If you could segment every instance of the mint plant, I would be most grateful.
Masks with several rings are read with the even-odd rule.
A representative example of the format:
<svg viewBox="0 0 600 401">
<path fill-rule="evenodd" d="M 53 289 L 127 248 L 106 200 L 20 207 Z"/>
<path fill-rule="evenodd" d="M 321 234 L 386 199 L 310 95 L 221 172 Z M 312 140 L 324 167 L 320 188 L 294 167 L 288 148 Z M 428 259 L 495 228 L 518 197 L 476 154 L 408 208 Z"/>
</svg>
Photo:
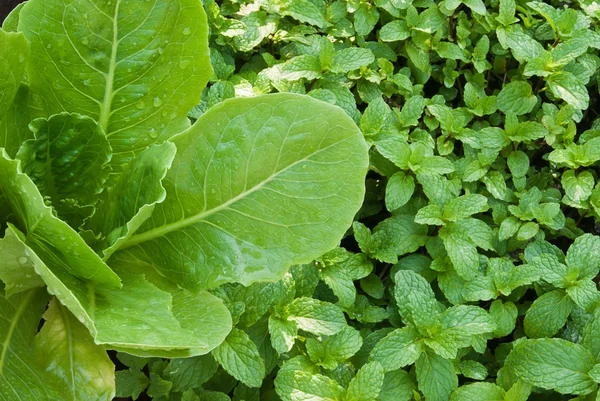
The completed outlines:
<svg viewBox="0 0 600 401">
<path fill-rule="evenodd" d="M 0 279 L 3 283 L 0 313 L 12 323 L 0 327 L 0 395 L 13 399 L 150 399 L 158 401 L 499 401 L 551 400 L 592 401 L 598 399 L 600 220 L 598 85 L 600 15 L 595 1 L 461 0 L 201 0 L 159 2 L 31 0 L 13 10 L 0 31 L 0 148 Z"/>
</svg>

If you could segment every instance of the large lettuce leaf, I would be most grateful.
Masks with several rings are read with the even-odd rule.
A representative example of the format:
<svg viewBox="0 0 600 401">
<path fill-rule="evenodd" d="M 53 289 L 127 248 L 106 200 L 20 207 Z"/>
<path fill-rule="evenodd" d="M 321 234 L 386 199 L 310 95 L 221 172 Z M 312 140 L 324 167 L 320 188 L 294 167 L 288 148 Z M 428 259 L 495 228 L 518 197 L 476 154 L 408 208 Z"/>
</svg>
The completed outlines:
<svg viewBox="0 0 600 401">
<path fill-rule="evenodd" d="M 177 146 L 177 154 L 163 183 L 167 193 L 165 201 L 157 205 L 151 217 L 121 247 L 109 260 L 109 264 L 117 262 L 154 267 L 163 275 L 189 290 L 212 288 L 227 282 L 240 282 L 246 285 L 256 281 L 274 280 L 282 276 L 289 266 L 310 261 L 336 246 L 351 223 L 363 200 L 365 175 L 368 167 L 367 146 L 360 131 L 349 117 L 339 108 L 305 96 L 290 94 L 279 94 L 250 98 L 229 100 L 215 107 L 202 116 L 192 128 L 171 140 Z"/>
<path fill-rule="evenodd" d="M 90 116 L 98 122 L 108 137 L 114 152 L 112 164 L 116 166 L 128 161 L 139 151 L 156 142 L 160 142 L 189 127 L 187 112 L 198 103 L 202 90 L 212 73 L 209 57 L 206 16 L 199 0 L 150 1 L 128 0 L 71 0 L 63 1 L 31 0 L 21 9 L 18 28 L 31 44 L 31 56 L 27 69 L 32 90 L 38 97 L 45 117 L 65 111 Z"/>
</svg>

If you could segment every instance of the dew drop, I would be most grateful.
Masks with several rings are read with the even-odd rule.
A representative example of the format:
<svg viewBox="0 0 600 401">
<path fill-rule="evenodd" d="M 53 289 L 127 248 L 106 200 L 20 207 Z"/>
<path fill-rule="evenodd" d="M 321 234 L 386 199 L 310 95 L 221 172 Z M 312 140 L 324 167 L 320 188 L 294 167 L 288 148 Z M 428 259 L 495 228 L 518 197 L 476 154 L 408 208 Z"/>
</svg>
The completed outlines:
<svg viewBox="0 0 600 401">
<path fill-rule="evenodd" d="M 153 105 L 154 107 L 158 107 L 162 105 L 162 101 L 159 96 L 155 97 L 153 101 Z"/>
<path fill-rule="evenodd" d="M 82 44 L 84 45 L 88 45 L 89 43 L 89 38 L 85 38 L 82 40 Z"/>
<path fill-rule="evenodd" d="M 136 108 L 140 110 L 144 109 L 145 107 L 145 103 L 143 101 L 136 103 Z"/>
<path fill-rule="evenodd" d="M 191 29 L 188 27 L 187 27 L 183 29 L 183 35 L 187 36 L 191 34 Z"/>
<path fill-rule="evenodd" d="M 20 256 L 17 260 L 17 261 L 20 265 L 24 265 L 28 263 L 29 260 L 28 259 L 26 256 Z"/>
<path fill-rule="evenodd" d="M 49 49 L 51 49 L 52 45 L 49 43 L 45 46 Z"/>
<path fill-rule="evenodd" d="M 91 79 L 87 79 L 83 81 L 83 83 L 85 86 L 89 86 L 91 83 Z"/>
<path fill-rule="evenodd" d="M 160 47 L 158 49 L 158 54 L 162 55 L 164 53 L 164 49 Z"/>
<path fill-rule="evenodd" d="M 155 129 L 153 128 L 151 128 L 149 132 L 149 136 L 154 139 L 155 139 L 159 136 L 158 135 Z"/>
<path fill-rule="evenodd" d="M 210 190 L 210 193 L 214 195 L 215 194 L 217 193 L 217 190 L 213 188 L 213 189 Z"/>
</svg>

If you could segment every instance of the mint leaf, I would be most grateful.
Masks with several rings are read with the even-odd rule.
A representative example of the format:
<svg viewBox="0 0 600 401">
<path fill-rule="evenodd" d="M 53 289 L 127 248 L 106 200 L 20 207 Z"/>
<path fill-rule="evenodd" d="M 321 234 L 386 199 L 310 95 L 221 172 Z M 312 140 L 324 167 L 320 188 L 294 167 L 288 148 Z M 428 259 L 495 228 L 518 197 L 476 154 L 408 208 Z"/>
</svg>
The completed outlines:
<svg viewBox="0 0 600 401">
<path fill-rule="evenodd" d="M 533 108 L 537 102 L 536 96 L 532 94 L 532 89 L 529 83 L 521 81 L 515 81 L 504 86 L 497 97 L 497 101 L 498 107 L 502 112 L 506 113 L 510 112 L 519 115 L 526 114 L 532 111 Z"/>
<path fill-rule="evenodd" d="M 394 371 L 403 367 L 414 363 L 419 357 L 422 351 L 422 346 L 419 340 L 418 334 L 415 329 L 408 327 L 396 329 L 381 340 L 377 344 L 370 354 L 370 359 L 379 363 L 383 366 L 385 372 L 389 372 Z"/>
<path fill-rule="evenodd" d="M 341 309 L 332 304 L 311 298 L 298 298 L 285 308 L 285 312 L 288 320 L 295 322 L 298 328 L 316 334 L 332 335 L 339 332 L 346 327 L 346 321 Z"/>
<path fill-rule="evenodd" d="M 234 328 L 222 344 L 213 350 L 212 354 L 219 364 L 230 374 L 234 377 L 250 387 L 260 387 L 265 374 L 265 367 L 256 347 L 245 332 Z"/>
<path fill-rule="evenodd" d="M 443 401 L 448 400 L 451 394 L 458 386 L 458 379 L 451 362 L 431 352 L 424 352 L 415 364 L 419 390 L 426 396 L 428 400 L 435 401 Z"/>
<path fill-rule="evenodd" d="M 346 400 L 351 401 L 375 401 L 377 398 L 384 382 L 384 371 L 380 364 L 376 362 L 370 362 L 360 368 L 355 377 L 351 380 L 347 391 Z"/>
<path fill-rule="evenodd" d="M 557 333 L 564 325 L 574 306 L 573 302 L 564 290 L 554 290 L 543 295 L 536 299 L 527 312 L 525 317 L 524 324 L 525 330 L 528 336 L 533 338 L 550 337 Z"/>
<path fill-rule="evenodd" d="M 567 394 L 587 394 L 595 390 L 597 385 L 588 375 L 595 363 L 593 356 L 581 346 L 561 339 L 540 339 L 536 340 L 526 340 L 517 345 L 511 353 L 506 363 L 513 369 L 517 375 L 532 385 L 547 389 L 553 389 L 560 393 Z M 570 355 L 566 359 L 564 355 Z"/>
</svg>

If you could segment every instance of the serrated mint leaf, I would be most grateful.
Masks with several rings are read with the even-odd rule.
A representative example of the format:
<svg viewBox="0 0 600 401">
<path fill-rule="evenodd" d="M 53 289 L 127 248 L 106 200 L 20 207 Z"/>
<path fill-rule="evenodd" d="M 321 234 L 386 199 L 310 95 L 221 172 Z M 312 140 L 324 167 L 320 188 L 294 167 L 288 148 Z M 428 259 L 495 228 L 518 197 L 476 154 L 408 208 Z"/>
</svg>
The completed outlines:
<svg viewBox="0 0 600 401">
<path fill-rule="evenodd" d="M 511 112 L 518 115 L 530 113 L 537 102 L 536 96 L 532 94 L 532 89 L 528 82 L 522 81 L 515 81 L 504 86 L 497 97 L 497 101 L 498 109 L 505 113 Z"/>
<path fill-rule="evenodd" d="M 536 299 L 527 312 L 524 321 L 525 331 L 529 337 L 535 338 L 550 337 L 557 333 L 564 325 L 574 306 L 573 302 L 564 290 L 554 290 L 543 295 Z"/>
<path fill-rule="evenodd" d="M 210 379 L 217 371 L 218 365 L 210 354 L 189 358 L 171 359 L 164 371 L 164 378 L 173 383 L 172 390 L 178 392 L 182 392 L 199 387 Z"/>
<path fill-rule="evenodd" d="M 471 194 L 467 195 L 464 195 L 454 199 L 445 206 L 443 216 L 445 220 L 453 221 L 457 221 L 475 214 L 483 212 L 488 209 L 487 199 L 485 196 L 476 194 Z"/>
<path fill-rule="evenodd" d="M 344 49 L 335 52 L 332 63 L 331 71 L 335 73 L 345 73 L 370 64 L 375 60 L 375 58 L 371 50 L 364 48 L 351 47 Z"/>
<path fill-rule="evenodd" d="M 347 401 L 375 401 L 380 393 L 384 380 L 384 370 L 378 362 L 371 362 L 362 366 L 350 383 L 348 387 L 346 398 Z"/>
<path fill-rule="evenodd" d="M 456 389 L 452 394 L 449 401 L 505 401 L 505 396 L 506 392 L 500 387 L 492 383 L 483 382 L 479 383 L 473 383 L 462 386 Z"/>
<path fill-rule="evenodd" d="M 246 333 L 238 329 L 233 329 L 222 344 L 213 350 L 212 354 L 219 364 L 230 374 L 234 377 L 250 387 L 260 387 L 265 374 L 265 367 L 263 362 L 254 343 L 250 339 Z"/>
<path fill-rule="evenodd" d="M 435 225 L 444 225 L 442 209 L 437 205 L 432 205 L 428 205 L 420 209 L 415 216 L 415 222 L 420 224 Z"/>
<path fill-rule="evenodd" d="M 419 390 L 431 401 L 443 401 L 448 400 L 451 394 L 458 386 L 458 377 L 454 371 L 454 367 L 451 361 L 443 358 L 434 353 L 428 352 L 423 352 L 415 365 Z"/>
<path fill-rule="evenodd" d="M 141 393 L 145 391 L 150 384 L 150 380 L 144 373 L 137 369 L 120 370 L 116 372 L 116 389 L 117 387 L 116 396 L 119 397 L 130 397 L 134 400 L 137 400 Z"/>
<path fill-rule="evenodd" d="M 407 39 L 410 35 L 410 30 L 407 25 L 405 21 L 399 20 L 395 20 L 390 22 L 383 26 L 379 32 L 379 38 L 384 42 L 390 42 L 403 40 Z"/>
<path fill-rule="evenodd" d="M 335 305 L 312 298 L 298 298 L 286 307 L 285 311 L 287 319 L 295 322 L 298 328 L 314 334 L 332 335 L 338 333 L 346 327 L 346 320 L 341 309 Z"/>
<path fill-rule="evenodd" d="M 474 277 L 479 268 L 479 255 L 475 245 L 464 230 L 460 229 L 453 229 L 454 226 L 450 225 L 440 229 L 439 234 L 450 259 L 458 275 L 467 280 Z"/>
<path fill-rule="evenodd" d="M 409 270 L 399 270 L 394 277 L 395 286 L 394 289 L 394 295 L 398 304 L 400 315 L 405 319 L 413 323 L 418 327 L 422 326 L 427 327 L 432 326 L 438 322 L 438 308 L 436 299 L 429 283 L 421 275 Z"/>
<path fill-rule="evenodd" d="M 577 175 L 572 169 L 564 172 L 561 178 L 561 183 L 565 191 L 565 194 L 562 200 L 563 203 L 573 207 L 583 209 L 587 207 L 586 202 L 592 194 L 593 188 L 595 183 L 592 174 L 588 171 L 583 171 Z"/>
<path fill-rule="evenodd" d="M 379 362 L 383 367 L 386 372 L 394 371 L 403 367 L 414 363 L 419 357 L 422 351 L 422 345 L 419 341 L 418 334 L 414 328 L 409 326 L 400 329 L 396 329 L 390 333 L 376 344 L 370 355 L 371 360 Z"/>
<path fill-rule="evenodd" d="M 351 327 L 347 327 L 338 333 L 324 338 L 320 340 L 309 338 L 305 341 L 308 354 L 313 362 L 327 369 L 334 370 L 338 365 L 357 353 L 363 343 L 360 333 L 355 329 Z"/>
<path fill-rule="evenodd" d="M 509 301 L 505 302 L 499 299 L 492 302 L 489 311 L 491 317 L 495 324 L 494 335 L 497 337 L 503 337 L 510 334 L 515 328 L 518 311 L 514 303 Z"/>
<path fill-rule="evenodd" d="M 589 102 L 589 96 L 587 90 L 583 84 L 579 82 L 573 74 L 565 71 L 561 71 L 552 74 L 547 78 L 546 82 L 553 95 L 563 100 L 575 108 L 584 110 L 588 108 Z"/>
<path fill-rule="evenodd" d="M 414 217 L 409 215 L 397 215 L 383 221 L 374 228 L 372 238 L 373 243 L 370 248 L 368 253 L 378 260 L 394 263 L 397 261 L 397 257 L 415 251 L 427 242 L 427 227 L 419 224 L 414 221 Z"/>
<path fill-rule="evenodd" d="M 594 358 L 586 349 L 579 345 L 560 339 L 539 339 L 535 340 L 526 340 L 518 344 L 511 353 L 506 363 L 514 370 L 516 374 L 529 384 L 546 389 L 553 389 L 560 393 L 567 394 L 587 394 L 595 390 L 597 386 L 593 379 L 588 376 L 588 372 L 592 369 L 595 364 Z"/>
<path fill-rule="evenodd" d="M 304 78 L 311 80 L 320 77 L 322 73 L 321 63 L 318 57 L 311 55 L 300 55 L 290 59 L 285 63 L 283 65 L 281 69 L 281 77 L 286 80 L 295 81 Z"/>
<path fill-rule="evenodd" d="M 398 369 L 385 374 L 383 386 L 377 398 L 378 401 L 409 401 L 413 399 L 413 393 L 416 389 L 416 385 L 410 375 L 405 370 Z"/>
<path fill-rule="evenodd" d="M 598 291 L 596 283 L 589 279 L 582 279 L 566 288 L 567 293 L 573 302 L 578 306 L 587 311 L 593 310 L 600 300 L 600 294 Z"/>
<path fill-rule="evenodd" d="M 367 3 L 361 3 L 357 10 L 355 11 L 354 16 L 354 25 L 357 33 L 364 36 L 368 35 L 372 31 L 379 19 L 379 13 L 376 6 Z"/>
<path fill-rule="evenodd" d="M 464 360 L 459 363 L 459 368 L 463 376 L 477 380 L 484 380 L 488 376 L 488 372 L 486 367 L 482 364 L 476 361 L 472 360 Z"/>
<path fill-rule="evenodd" d="M 592 278 L 596 276 L 600 268 L 600 237 L 590 234 L 584 234 L 576 239 L 568 249 L 565 260 L 568 266 L 576 268 L 579 272 L 579 277 L 584 278 Z"/>
<path fill-rule="evenodd" d="M 405 205 L 409 201 L 413 194 L 415 189 L 415 184 L 414 179 L 411 175 L 407 175 L 403 172 L 398 172 L 389 178 L 386 188 L 386 205 L 389 211 L 395 210 Z"/>
<path fill-rule="evenodd" d="M 280 13 L 284 16 L 288 15 L 299 21 L 308 23 L 319 27 L 323 27 L 325 20 L 321 11 L 309 0 L 287 0 L 282 2 L 280 9 Z"/>
<path fill-rule="evenodd" d="M 275 387 L 278 395 L 284 401 L 300 401 L 304 400 L 325 401 L 342 401 L 346 390 L 329 377 L 305 371 L 297 370 L 291 370 L 279 373 L 275 381 Z"/>
</svg>

